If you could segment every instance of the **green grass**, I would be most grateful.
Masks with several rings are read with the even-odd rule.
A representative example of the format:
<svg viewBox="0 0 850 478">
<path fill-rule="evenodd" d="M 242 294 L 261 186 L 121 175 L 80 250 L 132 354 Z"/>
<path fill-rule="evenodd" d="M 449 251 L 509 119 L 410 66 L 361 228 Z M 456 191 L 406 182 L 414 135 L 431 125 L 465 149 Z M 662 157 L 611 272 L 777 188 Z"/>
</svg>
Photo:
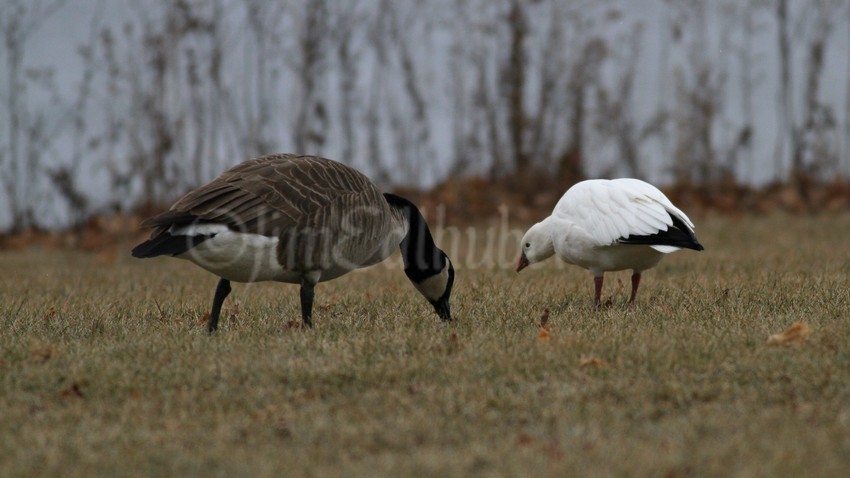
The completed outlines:
<svg viewBox="0 0 850 478">
<path fill-rule="evenodd" d="M 635 310 L 625 309 L 629 273 L 607 274 L 605 294 L 615 305 L 601 310 L 593 309 L 590 273 L 549 261 L 517 274 L 503 266 L 459 268 L 453 303 L 455 323 L 444 327 L 398 269 L 382 265 L 318 286 L 313 331 L 287 327 L 298 318 L 297 287 L 277 284 L 237 285 L 226 303 L 219 333 L 209 337 L 200 321 L 208 308 L 217 279 L 186 262 L 166 259 L 139 261 L 124 257 L 111 264 L 78 252 L 3 252 L 0 258 L 0 476 L 612 476 L 847 476 L 850 459 L 850 216 L 701 218 L 698 231 L 705 253 L 677 252 L 645 275 Z M 800 320 L 815 329 L 808 341 L 792 346 L 767 346 L 766 338 Z M 456 265 L 475 257 L 462 236 L 457 238 Z M 549 309 L 550 340 L 540 340 L 538 324 L 545 309 Z M 588 356 L 603 359 L 610 367 L 581 366 Z M 486 235 L 478 234 L 477 250 L 483 249 Z"/>
</svg>

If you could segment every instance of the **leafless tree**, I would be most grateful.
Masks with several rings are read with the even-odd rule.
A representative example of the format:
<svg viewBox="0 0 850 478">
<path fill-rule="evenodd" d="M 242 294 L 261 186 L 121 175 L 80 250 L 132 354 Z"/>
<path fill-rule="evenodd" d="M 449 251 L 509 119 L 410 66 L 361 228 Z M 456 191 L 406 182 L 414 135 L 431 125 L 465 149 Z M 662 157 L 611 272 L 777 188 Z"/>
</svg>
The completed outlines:
<svg viewBox="0 0 850 478">
<path fill-rule="evenodd" d="M 739 19 L 742 32 L 742 42 L 735 49 L 741 71 L 739 78 L 739 86 L 742 98 L 741 107 L 743 123 L 735 143 L 735 149 L 741 156 L 741 160 L 750 169 L 754 168 L 753 145 L 753 137 L 756 131 L 756 121 L 754 101 L 755 92 L 758 87 L 766 78 L 762 66 L 762 57 L 755 52 L 754 43 L 756 35 L 764 30 L 766 26 L 757 22 L 757 16 L 769 7 L 768 0 L 748 0 L 742 5 L 738 5 L 739 9 L 735 9 L 730 13 Z"/>
<path fill-rule="evenodd" d="M 385 71 L 389 63 L 389 46 L 386 41 L 386 35 L 389 30 L 390 13 L 397 3 L 390 0 L 380 0 L 378 9 L 374 14 L 372 21 L 368 23 L 368 46 L 373 50 L 371 71 L 367 73 L 369 89 L 363 93 L 368 97 L 363 120 L 366 125 L 366 154 L 368 167 L 380 183 L 389 183 L 391 179 L 388 167 L 385 163 L 381 129 L 383 124 L 382 117 L 382 93 L 387 81 Z"/>
<path fill-rule="evenodd" d="M 777 135 L 776 151 L 774 157 L 777 162 L 776 170 L 783 170 L 788 141 L 792 142 L 792 150 L 796 148 L 794 144 L 793 122 L 794 114 L 793 83 L 791 59 L 791 33 L 789 25 L 788 0 L 776 0 L 776 12 L 778 51 L 780 61 L 779 70 L 780 87 L 777 92 L 777 96 L 779 104 L 779 131 Z"/>
<path fill-rule="evenodd" d="M 332 2 L 328 5 L 330 21 L 333 22 L 329 29 L 331 34 L 339 72 L 339 81 L 338 85 L 340 102 L 339 119 L 341 135 L 340 142 L 342 143 L 340 159 L 345 162 L 354 163 L 357 140 L 355 124 L 355 110 L 360 108 L 356 89 L 359 72 L 358 66 L 363 56 L 361 36 L 363 32 L 360 26 L 366 22 L 362 2 L 358 0 L 344 2 Z"/>
<path fill-rule="evenodd" d="M 636 25 L 633 29 L 620 43 L 626 45 L 624 58 L 617 58 L 625 66 L 613 91 L 598 87 L 596 100 L 597 114 L 596 128 L 602 133 L 613 138 L 616 143 L 619 162 L 624 166 L 628 175 L 634 177 L 643 177 L 645 172 L 641 166 L 640 150 L 643 143 L 651 136 L 660 133 L 666 120 L 664 111 L 659 111 L 641 125 L 633 105 L 637 66 L 640 60 L 640 42 L 643 29 L 641 25 Z"/>
<path fill-rule="evenodd" d="M 724 157 L 714 145 L 715 128 L 720 124 L 723 98 L 727 88 L 728 72 L 724 65 L 714 61 L 706 47 L 710 40 L 706 22 L 708 4 L 697 0 L 674 3 L 680 14 L 671 26 L 674 30 L 674 37 L 684 38 L 682 47 L 686 49 L 685 62 L 674 71 L 676 101 L 673 112 L 676 147 L 673 156 L 673 170 L 676 181 L 683 184 L 710 183 L 727 176 L 729 166 L 720 160 Z M 681 32 L 687 30 L 687 39 Z"/>
<path fill-rule="evenodd" d="M 529 117 L 528 147 L 537 167 L 554 171 L 560 179 L 574 181 L 584 177 L 585 141 L 591 120 L 588 110 L 591 96 L 597 87 L 600 68 L 609 54 L 608 44 L 593 30 L 592 21 L 586 13 L 590 2 L 574 2 L 566 5 L 561 2 L 549 2 L 548 20 L 549 24 L 545 39 L 540 39 L 544 44 L 541 57 L 535 62 L 540 65 L 534 76 L 540 78 L 537 88 L 538 94 Z M 575 48 L 563 48 L 569 44 Z"/>
<path fill-rule="evenodd" d="M 326 0 L 312 0 L 306 3 L 303 18 L 299 23 L 297 56 L 300 60 L 297 64 L 296 74 L 300 88 L 299 102 L 294 128 L 294 145 L 299 152 L 319 154 L 326 142 L 329 123 L 327 107 L 323 98 L 327 96 L 323 80 L 328 66 L 325 60 L 327 54 L 328 18 L 328 8 Z"/>
<path fill-rule="evenodd" d="M 508 127 L 510 134 L 510 144 L 513 157 L 513 167 L 520 171 L 526 170 L 530 162 L 524 139 L 526 135 L 527 123 L 524 101 L 527 79 L 526 75 L 527 63 L 525 50 L 529 27 L 526 10 L 527 4 L 521 0 L 511 0 L 509 10 L 506 17 L 508 36 L 508 57 L 500 72 L 502 93 L 507 100 L 508 122 Z"/>
<path fill-rule="evenodd" d="M 845 159 L 845 164 L 839 167 L 838 174 L 845 179 L 850 178 L 850 62 L 848 62 L 847 69 L 845 73 L 847 80 L 845 91 L 845 103 L 844 126 L 844 139 L 842 155 Z M 850 4 L 845 6 L 845 13 L 848 25 L 850 23 Z M 850 28 L 847 29 L 848 35 L 848 44 L 850 44 Z"/>
<path fill-rule="evenodd" d="M 414 45 L 409 32 L 415 32 L 413 23 L 419 16 L 422 5 L 418 4 L 413 10 L 412 15 L 403 16 L 396 10 L 391 10 L 391 29 L 390 38 L 395 47 L 402 83 L 400 90 L 404 92 L 404 110 L 396 109 L 395 113 L 396 119 L 393 124 L 400 125 L 405 123 L 409 126 L 395 128 L 397 136 L 405 139 L 399 143 L 395 157 L 404 167 L 407 176 L 411 178 L 422 177 L 426 172 L 425 168 L 429 166 L 433 168 L 435 161 L 435 154 L 430 144 L 429 110 L 424 91 L 426 83 L 422 81 L 422 74 L 413 55 Z"/>
<path fill-rule="evenodd" d="M 85 163 L 97 149 L 101 142 L 89 125 L 89 113 L 94 94 L 97 57 L 95 49 L 102 26 L 101 10 L 100 7 L 90 22 L 88 41 L 78 48 L 82 68 L 82 74 L 70 110 L 72 138 L 71 139 L 70 156 L 67 161 L 52 167 L 46 172 L 58 196 L 66 201 L 69 211 L 71 225 L 78 225 L 84 221 L 89 207 L 89 199 L 78 181 L 78 177 Z M 102 7 L 103 2 L 98 6 Z"/>
<path fill-rule="evenodd" d="M 833 13 L 841 3 L 834 0 L 818 0 L 811 11 L 810 30 L 807 52 L 804 89 L 804 103 L 802 125 L 794 127 L 795 142 L 792 157 L 792 177 L 821 176 L 827 171 L 834 170 L 838 163 L 835 137 L 836 121 L 833 105 L 821 100 L 821 84 L 823 79 L 827 42 L 834 26 Z"/>
<path fill-rule="evenodd" d="M 2 34 L 2 55 L 5 60 L 6 81 L 4 122 L 6 122 L 5 140 L 0 139 L 0 167 L 4 170 L 3 181 L 12 230 L 20 230 L 32 225 L 34 220 L 34 205 L 32 199 L 37 189 L 42 159 L 49 149 L 52 138 L 46 131 L 48 119 L 41 112 L 33 111 L 27 101 L 31 85 L 40 82 L 52 90 L 50 69 L 24 71 L 24 62 L 28 42 L 52 15 L 62 7 L 64 0 L 9 0 L 0 5 L 0 30 Z"/>
</svg>

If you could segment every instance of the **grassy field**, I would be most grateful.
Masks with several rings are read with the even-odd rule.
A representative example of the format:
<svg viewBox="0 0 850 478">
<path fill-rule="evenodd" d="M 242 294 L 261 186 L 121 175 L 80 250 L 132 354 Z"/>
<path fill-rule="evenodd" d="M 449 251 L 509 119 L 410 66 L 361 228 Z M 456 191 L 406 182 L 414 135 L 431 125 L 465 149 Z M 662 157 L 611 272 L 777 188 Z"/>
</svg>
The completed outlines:
<svg viewBox="0 0 850 478">
<path fill-rule="evenodd" d="M 698 234 L 707 251 L 675 253 L 644 277 L 636 309 L 627 310 L 628 273 L 607 274 L 605 294 L 614 304 L 598 311 L 593 306 L 590 274 L 549 261 L 517 274 L 497 261 L 480 261 L 485 233 L 470 245 L 466 234 L 451 238 L 458 277 L 452 304 L 456 322 L 444 327 L 398 269 L 379 266 L 318 286 L 313 330 L 304 331 L 287 324 L 299 318 L 296 287 L 276 284 L 237 285 L 225 305 L 220 333 L 208 337 L 202 323 L 217 279 L 186 262 L 166 259 L 139 261 L 123 255 L 114 261 L 77 252 L 0 252 L 0 476 L 661 476 L 847 476 L 850 471 L 850 215 L 823 217 L 698 218 Z M 796 322 L 805 322 L 814 330 L 809 339 L 789 346 L 766 345 L 767 338 Z M 548 308 L 548 329 L 542 333 L 538 323 Z"/>
</svg>

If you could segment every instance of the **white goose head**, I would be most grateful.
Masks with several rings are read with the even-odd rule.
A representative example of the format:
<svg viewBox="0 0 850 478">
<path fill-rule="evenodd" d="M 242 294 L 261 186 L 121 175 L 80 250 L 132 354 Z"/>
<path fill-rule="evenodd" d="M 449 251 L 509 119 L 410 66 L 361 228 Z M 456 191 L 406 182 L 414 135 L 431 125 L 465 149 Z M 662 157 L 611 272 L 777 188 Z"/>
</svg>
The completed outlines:
<svg viewBox="0 0 850 478">
<path fill-rule="evenodd" d="M 521 255 L 517 264 L 516 272 L 519 272 L 526 267 L 532 264 L 545 260 L 554 255 L 555 251 L 549 224 L 546 220 L 536 224 L 529 229 L 524 236 L 521 243 Z"/>
</svg>

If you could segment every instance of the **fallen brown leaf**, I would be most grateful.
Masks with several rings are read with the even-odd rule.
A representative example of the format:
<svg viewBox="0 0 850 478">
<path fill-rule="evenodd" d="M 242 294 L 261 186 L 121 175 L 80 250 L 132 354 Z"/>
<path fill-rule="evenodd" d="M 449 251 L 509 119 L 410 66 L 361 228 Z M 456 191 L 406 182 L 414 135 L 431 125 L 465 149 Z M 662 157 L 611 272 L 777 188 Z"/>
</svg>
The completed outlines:
<svg viewBox="0 0 850 478">
<path fill-rule="evenodd" d="M 57 355 L 57 350 L 52 344 L 45 344 L 38 341 L 32 341 L 30 344 L 30 355 L 35 362 L 40 363 L 44 363 Z"/>
<path fill-rule="evenodd" d="M 46 312 L 43 316 L 42 319 L 43 321 L 47 322 L 54 318 L 56 315 L 56 310 L 55 306 L 51 306 Z"/>
<path fill-rule="evenodd" d="M 82 392 L 81 387 L 77 382 L 74 382 L 60 392 L 60 396 L 63 398 L 83 398 L 84 396 Z"/>
<path fill-rule="evenodd" d="M 460 349 L 461 344 L 460 343 L 460 339 L 456 333 L 452 333 L 448 336 L 446 350 L 447 354 L 452 354 L 456 352 Z"/>
<path fill-rule="evenodd" d="M 549 309 L 545 309 L 540 319 L 539 327 L 548 329 L 549 317 Z"/>
<path fill-rule="evenodd" d="M 780 333 L 770 335 L 767 340 L 767 345 L 786 345 L 794 343 L 798 343 L 804 341 L 812 334 L 813 330 L 809 325 L 799 322 L 795 322 L 786 330 Z"/>
<path fill-rule="evenodd" d="M 607 361 L 598 357 L 592 356 L 593 357 L 581 356 L 579 362 L 579 366 L 582 367 L 608 368 L 611 366 Z"/>
<path fill-rule="evenodd" d="M 280 418 L 282 419 L 278 419 L 274 425 L 274 431 L 277 436 L 284 439 L 289 438 L 293 435 L 290 424 L 287 420 Z"/>
<path fill-rule="evenodd" d="M 549 309 L 545 309 L 540 319 L 539 323 L 538 340 L 541 342 L 548 342 L 551 338 L 551 331 L 549 327 Z"/>
<path fill-rule="evenodd" d="M 564 455 L 563 451 L 560 446 L 557 440 L 553 440 L 545 444 L 541 447 L 541 451 L 548 456 L 550 460 L 558 461 L 562 459 Z"/>
</svg>

